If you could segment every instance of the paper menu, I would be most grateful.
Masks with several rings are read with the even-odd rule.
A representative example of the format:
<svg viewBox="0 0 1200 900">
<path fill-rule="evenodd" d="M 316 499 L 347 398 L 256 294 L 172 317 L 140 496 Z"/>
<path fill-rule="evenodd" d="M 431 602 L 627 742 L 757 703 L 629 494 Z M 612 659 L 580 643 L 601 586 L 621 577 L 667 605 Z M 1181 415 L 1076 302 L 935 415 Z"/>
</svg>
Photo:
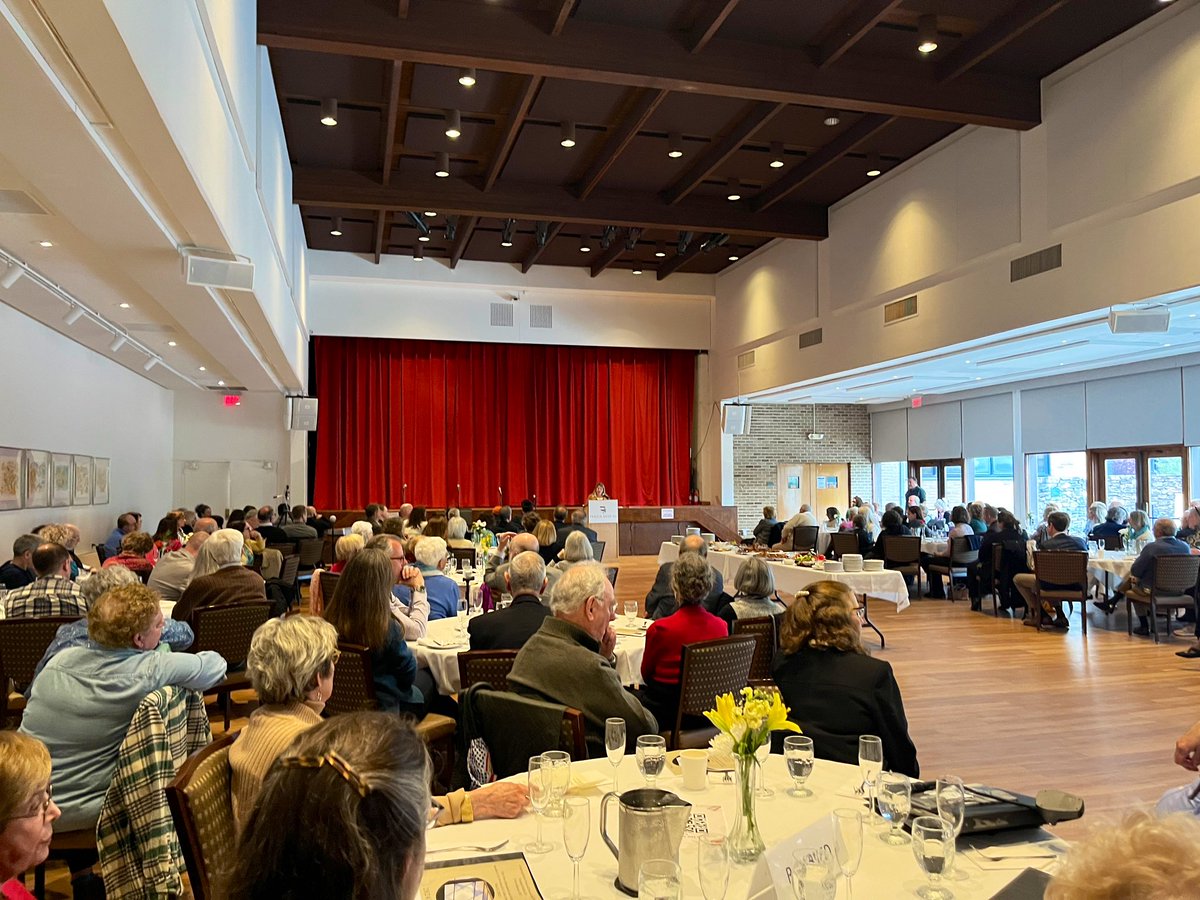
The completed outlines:
<svg viewBox="0 0 1200 900">
<path fill-rule="evenodd" d="M 523 853 L 518 852 L 427 863 L 422 878 L 419 897 L 423 900 L 543 900 Z"/>
</svg>

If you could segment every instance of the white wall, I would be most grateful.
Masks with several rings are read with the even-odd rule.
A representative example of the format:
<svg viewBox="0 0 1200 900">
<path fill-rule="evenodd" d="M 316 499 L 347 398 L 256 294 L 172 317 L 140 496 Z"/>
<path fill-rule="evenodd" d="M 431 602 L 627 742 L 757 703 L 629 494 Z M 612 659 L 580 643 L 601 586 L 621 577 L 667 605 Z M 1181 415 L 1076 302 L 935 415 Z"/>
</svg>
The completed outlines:
<svg viewBox="0 0 1200 900">
<path fill-rule="evenodd" d="M 98 506 L 0 511 L 0 556 L 7 560 L 14 537 L 40 524 L 53 521 L 76 523 L 83 533 L 82 546 L 102 541 L 114 527 L 118 514 L 134 509 L 153 522 L 172 505 L 171 460 L 173 453 L 174 394 L 0 303 L 0 335 L 4 336 L 0 362 L 0 379 L 5 396 L 0 442 L 4 446 L 110 458 L 110 503 Z"/>
</svg>

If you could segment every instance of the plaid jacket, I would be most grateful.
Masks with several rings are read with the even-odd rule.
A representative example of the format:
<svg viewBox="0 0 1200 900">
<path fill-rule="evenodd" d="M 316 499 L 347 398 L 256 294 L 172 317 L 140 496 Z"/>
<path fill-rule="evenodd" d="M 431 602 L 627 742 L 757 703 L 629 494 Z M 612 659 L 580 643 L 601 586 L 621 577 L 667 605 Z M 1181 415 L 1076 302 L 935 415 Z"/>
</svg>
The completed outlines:
<svg viewBox="0 0 1200 900">
<path fill-rule="evenodd" d="M 7 618 L 45 617 L 50 616 L 86 616 L 87 607 L 77 583 L 58 575 L 39 578 L 25 587 L 10 592 L 5 599 Z"/>
<path fill-rule="evenodd" d="M 106 794 L 97 827 L 97 841 L 102 875 L 109 900 L 179 897 L 183 894 L 182 876 L 186 867 L 163 789 L 189 755 L 211 743 L 211 732 L 201 693 L 168 685 L 148 695 L 139 705 L 118 755 L 117 766 Z"/>
</svg>

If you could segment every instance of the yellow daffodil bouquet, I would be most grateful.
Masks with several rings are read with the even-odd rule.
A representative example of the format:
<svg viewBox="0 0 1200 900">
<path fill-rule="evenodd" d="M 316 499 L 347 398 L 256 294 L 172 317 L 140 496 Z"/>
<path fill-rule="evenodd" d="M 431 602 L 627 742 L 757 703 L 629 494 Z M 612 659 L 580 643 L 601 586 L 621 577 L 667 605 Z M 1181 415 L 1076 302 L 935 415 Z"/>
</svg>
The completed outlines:
<svg viewBox="0 0 1200 900">
<path fill-rule="evenodd" d="M 752 756 L 756 750 L 769 741 L 772 731 L 784 731 L 801 732 L 799 726 L 787 718 L 789 710 L 783 703 L 778 692 L 746 687 L 741 690 L 737 698 L 731 692 L 715 697 L 715 708 L 704 713 L 705 717 L 724 735 L 732 741 L 732 746 L 727 745 L 729 752 L 736 756 Z"/>
</svg>

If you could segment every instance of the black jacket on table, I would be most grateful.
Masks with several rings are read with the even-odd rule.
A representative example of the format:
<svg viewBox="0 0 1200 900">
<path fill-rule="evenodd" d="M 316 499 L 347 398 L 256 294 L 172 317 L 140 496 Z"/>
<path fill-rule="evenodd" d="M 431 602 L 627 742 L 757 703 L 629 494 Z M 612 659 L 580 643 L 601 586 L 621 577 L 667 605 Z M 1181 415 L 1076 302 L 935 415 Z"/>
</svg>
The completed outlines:
<svg viewBox="0 0 1200 900">
<path fill-rule="evenodd" d="M 645 600 L 645 614 L 647 618 L 656 620 L 671 615 L 679 608 L 671 586 L 671 580 L 674 562 L 666 562 L 660 566 L 654 583 Z M 714 615 L 721 605 L 724 591 L 723 576 L 713 568 L 713 588 L 709 595 L 702 602 L 704 609 Z"/>
<path fill-rule="evenodd" d="M 857 766 L 859 736 L 869 734 L 881 737 L 884 755 L 884 769 L 920 777 L 916 750 L 910 737 L 899 688 L 889 663 L 853 652 L 807 648 L 795 654 L 776 656 L 772 672 L 790 716 L 813 741 L 815 756 Z M 780 746 L 784 732 L 778 732 Z"/>
<path fill-rule="evenodd" d="M 531 636 L 539 630 L 544 619 L 550 615 L 550 610 L 535 594 L 516 595 L 508 608 L 472 618 L 468 625 L 471 650 L 520 650 Z"/>
</svg>

